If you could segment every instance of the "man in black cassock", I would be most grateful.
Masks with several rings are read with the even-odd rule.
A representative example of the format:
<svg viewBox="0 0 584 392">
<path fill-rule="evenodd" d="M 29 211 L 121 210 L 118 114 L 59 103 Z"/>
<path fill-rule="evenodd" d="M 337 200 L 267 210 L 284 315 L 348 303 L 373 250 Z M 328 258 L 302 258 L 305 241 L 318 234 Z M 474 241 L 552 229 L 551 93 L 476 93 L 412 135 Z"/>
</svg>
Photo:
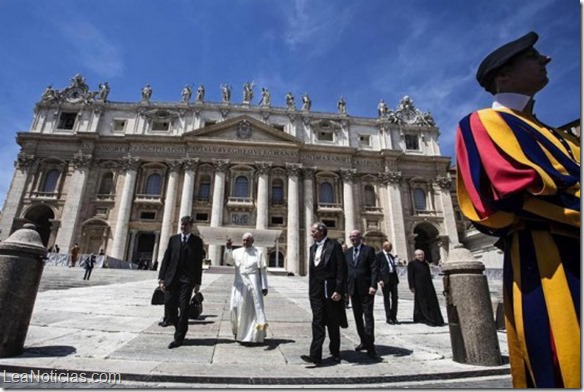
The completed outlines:
<svg viewBox="0 0 584 392">
<path fill-rule="evenodd" d="M 414 254 L 416 258 L 408 263 L 408 281 L 410 290 L 414 293 L 414 310 L 413 319 L 414 323 L 424 323 L 430 326 L 442 326 L 444 323 L 437 297 L 433 284 L 430 268 L 428 263 L 425 259 L 425 254 L 423 250 L 417 249 Z"/>
</svg>

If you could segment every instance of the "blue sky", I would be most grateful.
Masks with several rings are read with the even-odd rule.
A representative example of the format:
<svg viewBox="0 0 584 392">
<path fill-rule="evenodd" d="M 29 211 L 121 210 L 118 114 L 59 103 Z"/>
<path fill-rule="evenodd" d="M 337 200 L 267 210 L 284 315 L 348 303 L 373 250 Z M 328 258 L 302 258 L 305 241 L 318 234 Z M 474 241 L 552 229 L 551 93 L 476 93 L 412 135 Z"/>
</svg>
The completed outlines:
<svg viewBox="0 0 584 392">
<path fill-rule="evenodd" d="M 548 68 L 550 83 L 537 97 L 536 111 L 541 121 L 558 126 L 580 118 L 581 66 L 581 3 L 576 0 L 276 0 L 50 0 L 0 0 L 0 189 L 0 206 L 4 203 L 13 173 L 13 163 L 19 150 L 15 140 L 16 133 L 30 129 L 34 106 L 47 85 L 60 89 L 67 87 L 73 74 L 81 73 L 92 90 L 106 80 L 112 89 L 108 100 L 130 102 L 139 101 L 141 88 L 148 83 L 153 87 L 152 101 L 178 101 L 184 84 L 206 85 L 206 101 L 220 101 L 220 84 L 232 84 L 235 102 L 240 102 L 243 82 L 254 81 L 256 103 L 262 86 L 271 90 L 273 106 L 285 106 L 285 93 L 292 91 L 298 103 L 302 93 L 309 92 L 313 111 L 336 111 L 336 102 L 341 95 L 345 97 L 348 115 L 375 117 L 377 104 L 382 97 L 393 110 L 404 95 L 410 96 L 419 110 L 432 112 L 441 132 L 440 146 L 444 155 L 454 156 L 453 141 L 457 121 L 474 109 L 491 105 L 491 98 L 475 81 L 476 67 L 489 51 L 532 30 L 541 35 L 536 48 L 553 58 Z"/>
</svg>

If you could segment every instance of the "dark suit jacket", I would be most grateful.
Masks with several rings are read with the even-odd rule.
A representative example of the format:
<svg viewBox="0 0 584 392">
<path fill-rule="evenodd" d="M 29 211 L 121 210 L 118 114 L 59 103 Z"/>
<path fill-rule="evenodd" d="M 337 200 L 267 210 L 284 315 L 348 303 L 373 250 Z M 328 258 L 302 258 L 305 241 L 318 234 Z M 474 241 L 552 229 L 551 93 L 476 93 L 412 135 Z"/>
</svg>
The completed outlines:
<svg viewBox="0 0 584 392">
<path fill-rule="evenodd" d="M 170 237 L 169 241 L 161 266 L 159 273 L 159 279 L 163 280 L 166 287 L 170 286 L 178 276 L 178 269 L 180 261 L 182 244 L 182 234 L 178 234 Z M 185 257 L 187 261 L 185 264 L 187 275 L 192 285 L 201 284 L 202 276 L 202 264 L 204 251 L 202 239 L 192 233 L 189 237 L 185 251 Z"/>
<path fill-rule="evenodd" d="M 349 295 L 367 295 L 371 286 L 377 289 L 378 276 L 378 271 L 377 262 L 374 249 L 368 245 L 361 244 L 361 247 L 356 265 L 354 265 L 353 258 L 353 246 L 345 251 L 345 262 L 348 268 L 348 274 L 347 287 Z"/>
<path fill-rule="evenodd" d="M 314 266 L 314 261 L 316 249 L 316 244 L 313 244 L 310 249 L 309 278 L 309 296 L 314 299 L 329 298 L 333 292 L 337 292 L 342 296 L 346 291 L 345 285 L 346 283 L 347 270 L 344 261 L 342 247 L 336 240 L 327 239 L 323 249 L 323 253 L 321 257 L 321 261 L 318 266 Z M 324 292 L 326 280 L 327 293 Z"/>
<path fill-rule="evenodd" d="M 376 256 L 379 270 L 379 274 L 378 279 L 383 281 L 385 285 L 390 283 L 394 284 L 398 284 L 399 282 L 398 274 L 396 269 L 394 269 L 393 273 L 389 273 L 389 268 L 387 259 L 386 259 L 384 251 L 379 251 Z M 395 265 L 397 269 L 397 263 L 394 256 L 390 254 L 394 261 L 394 265 Z"/>
</svg>

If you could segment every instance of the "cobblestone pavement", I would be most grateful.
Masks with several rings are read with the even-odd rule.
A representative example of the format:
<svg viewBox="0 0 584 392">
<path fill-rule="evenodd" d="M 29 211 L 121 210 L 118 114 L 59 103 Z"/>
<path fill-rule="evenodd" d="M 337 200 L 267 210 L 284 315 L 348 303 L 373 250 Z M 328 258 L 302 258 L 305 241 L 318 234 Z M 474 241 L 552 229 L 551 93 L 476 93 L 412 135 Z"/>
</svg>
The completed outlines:
<svg viewBox="0 0 584 392">
<path fill-rule="evenodd" d="M 508 364 L 494 367 L 475 366 L 453 362 L 448 326 L 434 328 L 412 323 L 413 299 L 406 282 L 401 282 L 398 316 L 402 325 L 386 325 L 381 295 L 376 296 L 375 314 L 377 350 L 383 360 L 376 362 L 353 350 L 359 341 L 350 308 L 348 312 L 349 328 L 342 330 L 341 365 L 325 359 L 319 368 L 308 367 L 298 358 L 309 349 L 311 316 L 307 295 L 307 278 L 269 275 L 269 294 L 266 298 L 266 310 L 269 326 L 265 345 L 245 347 L 234 342 L 229 323 L 228 301 L 233 277 L 231 270 L 214 267 L 204 273 L 202 291 L 205 297 L 203 316 L 191 322 L 185 345 L 173 350 L 165 348 L 172 339 L 172 328 L 161 328 L 157 324 L 162 315 L 163 307 L 150 305 L 150 298 L 156 283 L 156 271 L 94 269 L 90 282 L 82 280 L 83 269 L 47 266 L 44 270 L 23 354 L 12 358 L 0 358 L 0 388 L 215 388 L 344 388 L 505 388 L 511 386 Z M 13 383 L 12 373 L 23 373 L 31 370 L 121 373 L 122 383 L 69 382 Z M 505 332 L 497 332 L 503 359 L 507 354 Z M 434 282 L 443 308 L 442 283 L 439 277 Z M 496 282 L 490 290 L 496 294 L 498 289 Z"/>
</svg>

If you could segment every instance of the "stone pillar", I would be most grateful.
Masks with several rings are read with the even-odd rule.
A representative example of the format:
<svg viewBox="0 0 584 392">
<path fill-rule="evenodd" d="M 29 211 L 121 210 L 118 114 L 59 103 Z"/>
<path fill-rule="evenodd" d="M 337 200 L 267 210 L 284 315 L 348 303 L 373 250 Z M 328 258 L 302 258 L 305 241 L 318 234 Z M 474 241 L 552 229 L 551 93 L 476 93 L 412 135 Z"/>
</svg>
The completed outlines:
<svg viewBox="0 0 584 392">
<path fill-rule="evenodd" d="M 164 207 L 161 230 L 157 248 L 159 251 L 154 253 L 155 261 L 161 262 L 164 256 L 169 239 L 172 234 L 172 225 L 175 213 L 178 172 L 181 166 L 181 161 L 175 160 L 167 162 L 169 166 L 169 176 L 164 203 Z"/>
<path fill-rule="evenodd" d="M 213 159 L 213 163 L 215 167 L 215 175 L 213 189 L 212 211 L 211 216 L 210 227 L 222 227 L 223 218 L 225 185 L 225 178 L 229 163 L 229 160 L 219 159 Z M 222 260 L 221 247 L 220 245 L 209 245 L 209 255 L 208 257 L 211 261 L 211 265 L 220 265 Z"/>
<path fill-rule="evenodd" d="M 388 216 L 388 230 L 390 233 L 389 238 L 393 245 L 394 254 L 403 260 L 407 262 L 408 258 L 408 242 L 406 237 L 401 194 L 400 185 L 402 179 L 402 175 L 401 171 L 385 171 L 381 176 L 381 180 L 386 187 L 388 196 L 387 205 L 385 209 Z"/>
<path fill-rule="evenodd" d="M 87 155 L 80 153 L 74 155 L 72 163 L 73 163 L 74 171 L 67 194 L 60 221 L 61 225 L 56 237 L 55 241 L 62 249 L 67 250 L 71 248 L 75 241 L 77 234 L 77 226 L 80 212 L 85 191 L 87 176 L 92 159 L 92 155 Z"/>
<path fill-rule="evenodd" d="M 356 169 L 341 169 L 341 174 L 343 181 L 343 204 L 345 223 L 345 242 L 349 247 L 350 241 L 350 232 L 356 229 L 355 220 L 355 208 L 353 194 L 353 180 L 356 173 Z"/>
<path fill-rule="evenodd" d="M 459 245 L 452 250 L 446 262 L 442 264 L 442 271 L 444 275 L 444 289 L 446 294 L 448 319 L 453 353 L 453 361 L 481 366 L 501 366 L 502 361 L 492 307 L 487 278 L 483 273 L 485 269 L 484 264 L 475 260 L 470 251 Z"/>
<path fill-rule="evenodd" d="M 315 222 L 314 213 L 314 182 L 315 168 L 303 168 L 304 182 L 304 226 L 304 241 L 305 247 L 303 265 L 303 274 L 308 275 L 310 256 L 310 248 L 313 243 L 313 239 L 311 235 L 311 225 Z"/>
<path fill-rule="evenodd" d="M 452 182 L 450 177 L 438 176 L 436 182 L 440 188 L 440 197 L 438 198 L 438 202 L 442 210 L 444 220 L 444 224 L 448 238 L 448 242 L 445 244 L 445 251 L 446 251 L 460 244 L 457 230 L 452 201 L 452 197 L 450 191 Z"/>
<path fill-rule="evenodd" d="M 138 168 L 139 166 L 139 158 L 128 155 L 122 162 L 123 168 L 126 172 L 125 176 L 124 185 L 121 197 L 115 228 L 111 253 L 111 257 L 119 259 L 124 259 L 125 248 L 127 239 L 129 221 L 130 217 Z"/>
<path fill-rule="evenodd" d="M 256 162 L 256 167 L 258 171 L 258 184 L 256 208 L 256 228 L 263 230 L 268 229 L 268 215 L 269 207 L 268 203 L 269 189 L 268 190 L 269 174 L 272 163 L 270 162 Z M 266 263 L 267 264 L 269 260 L 268 249 L 267 247 L 259 247 L 259 249 L 264 255 Z"/>
<path fill-rule="evenodd" d="M 269 174 L 271 167 L 271 162 L 256 162 L 256 166 L 258 171 L 258 185 L 256 209 L 256 229 L 268 229 L 268 197 L 269 193 L 268 186 Z"/>
<path fill-rule="evenodd" d="M 36 160 L 35 155 L 28 155 L 20 151 L 14 164 L 16 168 L 0 217 L 0 241 L 4 240 L 10 236 L 14 221 L 24 193 L 29 172 Z"/>
<path fill-rule="evenodd" d="M 153 256 L 153 260 L 151 260 L 151 263 L 154 263 L 156 260 L 155 258 L 157 257 L 160 246 L 160 236 L 161 232 L 159 231 L 155 231 L 155 237 L 154 246 L 152 254 Z M 149 266 L 150 268 L 152 264 Z"/>
<path fill-rule="evenodd" d="M 184 174 L 184 178 L 181 199 L 179 218 L 181 218 L 184 216 L 191 216 L 192 212 L 194 185 L 195 173 L 198 163 L 198 158 L 196 159 L 187 159 L 183 160 Z M 177 234 L 180 230 L 180 221 L 176 229 Z"/>
<path fill-rule="evenodd" d="M 288 176 L 288 197 L 287 204 L 288 208 L 287 221 L 287 254 L 286 258 L 287 262 L 286 266 L 286 270 L 295 274 L 299 274 L 299 202 L 298 198 L 299 194 L 298 177 L 302 166 L 299 164 L 286 163 L 286 167 Z"/>
<path fill-rule="evenodd" d="M 138 230 L 133 229 L 131 230 L 130 231 L 130 239 L 129 246 L 127 252 L 127 257 L 128 261 L 133 262 L 134 257 L 134 250 L 136 238 L 138 231 Z"/>
<path fill-rule="evenodd" d="M 34 229 L 34 224 L 26 223 L 23 228 L 16 231 L 5 241 L 0 242 L 0 307 L 4 315 L 0 320 L 0 358 L 9 357 L 18 355 L 22 353 L 36 298 L 44 266 L 43 258 L 47 255 L 46 249 L 43 245 L 39 234 Z"/>
</svg>

